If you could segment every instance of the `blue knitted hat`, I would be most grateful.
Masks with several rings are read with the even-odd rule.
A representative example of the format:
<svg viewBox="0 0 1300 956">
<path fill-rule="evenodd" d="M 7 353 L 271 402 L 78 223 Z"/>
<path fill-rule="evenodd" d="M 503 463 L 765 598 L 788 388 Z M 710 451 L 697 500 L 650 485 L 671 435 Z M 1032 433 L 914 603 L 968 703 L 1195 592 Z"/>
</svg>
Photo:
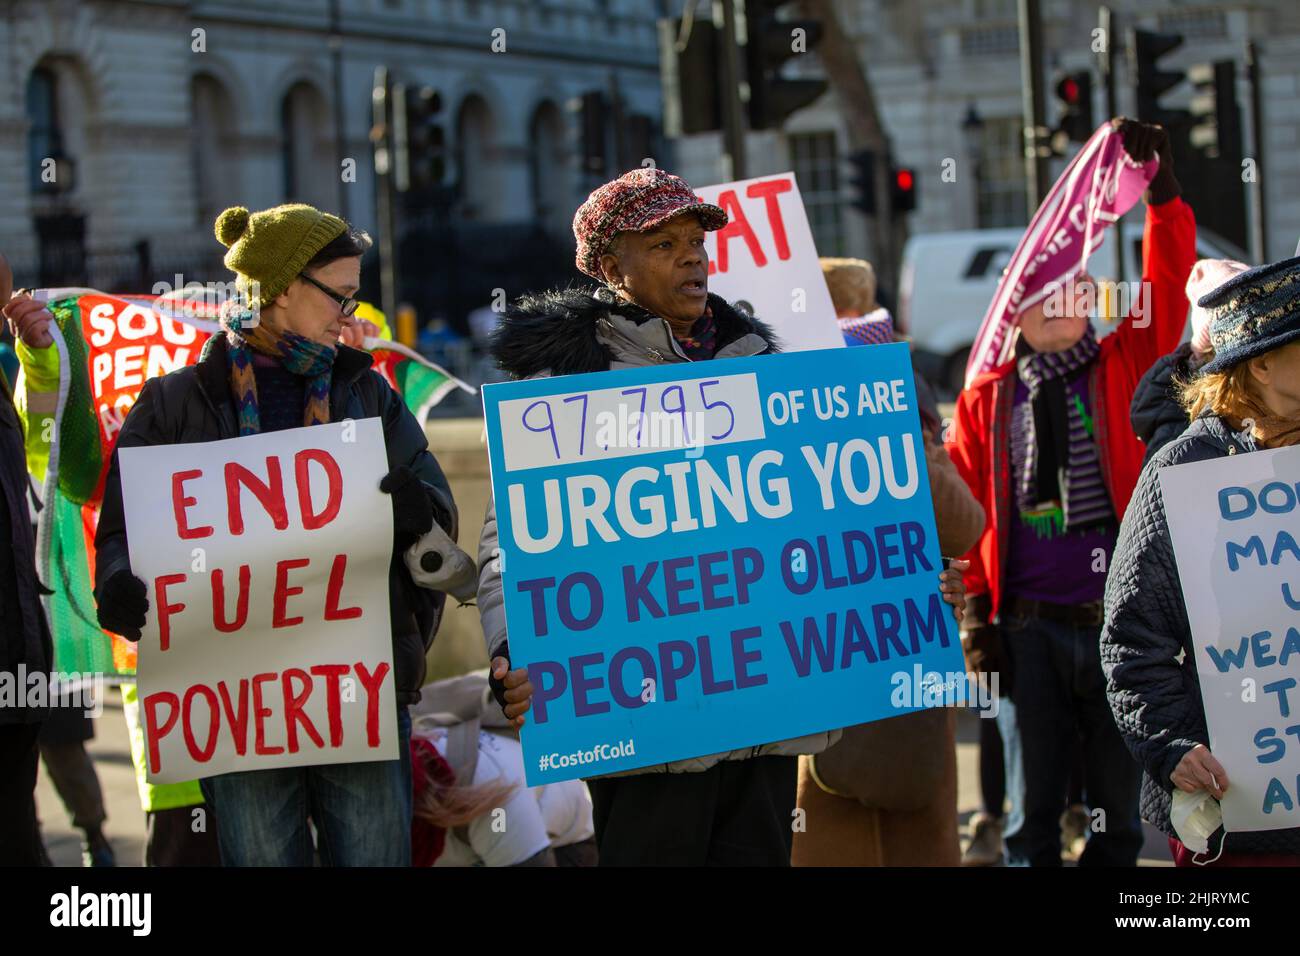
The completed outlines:
<svg viewBox="0 0 1300 956">
<path fill-rule="evenodd" d="M 1203 373 L 1223 372 L 1242 362 L 1273 350 L 1300 338 L 1300 257 L 1295 257 L 1242 272 L 1198 300 L 1197 305 L 1206 310 L 1209 316 L 1210 341 L 1215 351 L 1215 358 L 1201 369 Z"/>
</svg>

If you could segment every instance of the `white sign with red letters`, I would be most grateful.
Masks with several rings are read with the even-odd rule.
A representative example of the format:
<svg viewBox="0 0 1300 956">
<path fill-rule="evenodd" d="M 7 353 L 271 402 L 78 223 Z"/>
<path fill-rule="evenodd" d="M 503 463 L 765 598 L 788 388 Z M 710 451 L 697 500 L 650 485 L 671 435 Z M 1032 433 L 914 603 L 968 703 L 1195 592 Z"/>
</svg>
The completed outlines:
<svg viewBox="0 0 1300 956">
<path fill-rule="evenodd" d="M 794 173 L 781 174 L 709 186 L 695 191 L 701 198 L 722 208 L 731 220 L 723 229 L 707 234 L 706 247 L 710 255 L 709 289 L 730 302 L 748 302 L 755 316 L 774 328 L 785 351 L 840 347 L 845 345 L 819 261 L 807 215 Z"/>
<path fill-rule="evenodd" d="M 380 421 L 371 418 L 196 444 L 118 448 L 132 573 L 146 583 L 150 607 L 139 645 L 138 680 L 150 782 L 169 783 L 246 770 L 398 758 L 388 579 L 392 542 L 391 500 L 378 487 L 388 465 Z"/>
</svg>

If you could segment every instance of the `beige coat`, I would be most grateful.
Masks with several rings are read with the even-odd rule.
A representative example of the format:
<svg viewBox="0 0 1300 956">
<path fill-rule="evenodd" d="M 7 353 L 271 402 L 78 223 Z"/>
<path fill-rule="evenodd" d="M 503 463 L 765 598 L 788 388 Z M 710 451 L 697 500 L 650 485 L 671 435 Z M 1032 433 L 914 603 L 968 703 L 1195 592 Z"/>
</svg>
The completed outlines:
<svg viewBox="0 0 1300 956">
<path fill-rule="evenodd" d="M 958 866 L 961 858 L 957 827 L 957 774 L 955 744 L 956 711 L 951 709 L 942 739 L 927 744 L 945 748 L 945 774 L 930 803 L 916 810 L 881 810 L 823 791 L 812 775 L 808 758 L 800 758 L 797 806 L 803 810 L 802 829 L 795 832 L 791 863 L 796 866 Z M 930 443 L 925 450 L 942 554 L 959 556 L 972 546 L 982 532 L 985 518 L 983 508 L 971 493 L 942 446 Z"/>
</svg>

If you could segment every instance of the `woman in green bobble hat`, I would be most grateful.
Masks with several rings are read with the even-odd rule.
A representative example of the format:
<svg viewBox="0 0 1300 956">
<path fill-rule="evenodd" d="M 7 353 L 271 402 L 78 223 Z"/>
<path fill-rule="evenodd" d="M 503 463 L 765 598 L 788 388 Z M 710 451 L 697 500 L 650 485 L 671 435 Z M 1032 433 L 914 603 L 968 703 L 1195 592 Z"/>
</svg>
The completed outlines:
<svg viewBox="0 0 1300 956">
<path fill-rule="evenodd" d="M 303 204 L 287 204 L 251 214 L 245 207 L 230 207 L 216 219 L 215 235 L 228 249 L 223 261 L 235 274 L 243 303 L 223 311 L 224 332 L 209 339 L 197 364 L 148 380 L 122 426 L 118 447 L 213 441 L 318 424 L 378 417 L 383 424 L 389 471 L 379 487 L 393 498 L 395 557 L 438 524 L 455 540 L 458 516 L 444 473 L 428 449 L 423 428 L 383 378 L 372 369 L 369 354 L 341 344 L 340 336 L 354 322 L 362 256 L 371 240 L 340 218 Z M 408 705 L 419 699 L 426 653 L 441 617 L 444 595 L 417 587 L 402 560 L 390 561 L 390 604 L 401 760 L 236 772 L 202 780 L 204 796 L 214 805 L 222 860 L 225 865 L 312 865 L 312 849 L 307 820 L 309 809 L 319 835 L 321 859 L 335 865 L 409 865 L 411 809 Z M 117 453 L 110 466 L 97 533 L 96 595 L 100 625 L 127 638 L 139 639 L 148 607 L 147 586 L 130 572 Z"/>
</svg>

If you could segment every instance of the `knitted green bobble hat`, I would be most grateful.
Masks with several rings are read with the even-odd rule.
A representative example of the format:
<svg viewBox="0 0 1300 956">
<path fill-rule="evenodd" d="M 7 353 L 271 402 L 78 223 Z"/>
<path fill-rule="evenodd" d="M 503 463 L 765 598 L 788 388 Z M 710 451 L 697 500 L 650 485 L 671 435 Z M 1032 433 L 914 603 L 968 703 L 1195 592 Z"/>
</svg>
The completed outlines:
<svg viewBox="0 0 1300 956">
<path fill-rule="evenodd" d="M 264 306 L 286 290 L 307 264 L 320 250 L 348 229 L 344 220 L 305 204 L 286 204 L 253 213 L 243 206 L 228 207 L 215 219 L 216 238 L 229 249 L 223 260 L 226 267 L 236 273 L 239 287 L 246 291 L 254 281 L 258 283 L 258 306 Z"/>
</svg>

